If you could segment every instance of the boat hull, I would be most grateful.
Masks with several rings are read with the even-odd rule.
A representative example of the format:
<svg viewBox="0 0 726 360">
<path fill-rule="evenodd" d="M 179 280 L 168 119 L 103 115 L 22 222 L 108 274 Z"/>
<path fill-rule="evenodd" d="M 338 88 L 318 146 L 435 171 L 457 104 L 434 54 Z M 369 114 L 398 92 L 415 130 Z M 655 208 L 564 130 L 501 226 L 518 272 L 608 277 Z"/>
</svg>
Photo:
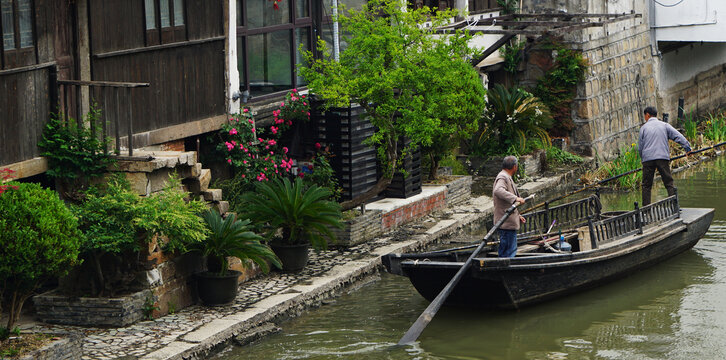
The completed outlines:
<svg viewBox="0 0 726 360">
<path fill-rule="evenodd" d="M 517 308 L 566 295 L 629 275 L 639 270 L 656 264 L 692 248 L 707 231 L 715 214 L 713 209 L 689 209 L 682 209 L 681 218 L 669 221 L 657 227 L 626 240 L 616 246 L 565 255 L 551 255 L 504 259 L 491 258 L 475 259 L 475 263 L 447 299 L 446 305 L 491 308 Z M 435 298 L 459 269 L 464 261 L 416 261 L 406 260 L 399 263 L 401 273 L 408 277 L 419 293 L 430 301 Z"/>
</svg>

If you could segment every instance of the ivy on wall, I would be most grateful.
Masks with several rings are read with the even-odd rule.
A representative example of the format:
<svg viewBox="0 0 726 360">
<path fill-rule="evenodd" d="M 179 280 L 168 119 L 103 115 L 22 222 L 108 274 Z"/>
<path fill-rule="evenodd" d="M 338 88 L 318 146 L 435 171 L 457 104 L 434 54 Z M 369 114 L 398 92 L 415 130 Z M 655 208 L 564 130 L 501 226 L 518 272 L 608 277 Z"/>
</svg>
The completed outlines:
<svg viewBox="0 0 726 360">
<path fill-rule="evenodd" d="M 584 79 L 586 70 L 589 65 L 587 60 L 583 57 L 581 52 L 567 48 L 563 44 L 548 38 L 542 46 L 546 49 L 551 49 L 553 53 L 554 65 L 544 76 L 537 80 L 537 84 L 531 92 L 548 106 L 555 121 L 550 133 L 555 136 L 567 136 L 575 125 L 572 119 L 571 106 L 576 93 L 576 85 Z"/>
</svg>

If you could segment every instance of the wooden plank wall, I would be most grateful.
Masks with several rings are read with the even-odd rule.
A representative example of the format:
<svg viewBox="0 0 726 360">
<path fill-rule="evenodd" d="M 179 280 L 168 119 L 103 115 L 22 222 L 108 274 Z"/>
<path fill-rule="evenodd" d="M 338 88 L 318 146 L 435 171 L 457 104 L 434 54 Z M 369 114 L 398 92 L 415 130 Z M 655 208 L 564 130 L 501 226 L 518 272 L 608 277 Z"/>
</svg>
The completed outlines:
<svg viewBox="0 0 726 360">
<path fill-rule="evenodd" d="M 133 127 L 135 133 L 153 130 L 197 120 L 225 113 L 224 64 L 224 41 L 216 41 L 206 43 L 97 59 L 93 60 L 93 79 L 100 81 L 146 82 L 151 85 L 147 88 L 132 89 Z M 105 105 L 106 97 L 95 92 L 96 100 L 102 107 L 105 118 L 113 123 L 115 111 L 115 96 L 112 89 L 106 87 L 111 101 Z M 121 133 L 126 134 L 126 123 L 127 106 L 122 92 L 121 97 Z"/>
<path fill-rule="evenodd" d="M 132 90 L 133 125 L 134 133 L 149 131 L 224 114 L 226 110 L 225 103 L 224 66 L 225 60 L 223 32 L 223 0 L 185 0 L 187 41 L 168 44 L 164 44 L 160 47 L 145 47 L 145 32 L 143 1 L 113 0 L 91 1 L 90 12 L 92 55 L 92 79 L 98 81 L 147 82 L 151 87 Z M 106 119 L 113 125 L 116 114 L 114 89 L 94 90 L 95 99 L 102 109 Z M 121 101 L 120 127 L 122 136 L 126 134 L 127 103 L 122 92 Z M 117 14 L 130 14 L 122 17 Z"/>
<path fill-rule="evenodd" d="M 0 166 L 31 159 L 39 155 L 37 144 L 41 137 L 42 131 L 48 118 L 50 107 L 48 93 L 49 69 L 41 69 L 0 76 L 0 137 Z"/>
</svg>

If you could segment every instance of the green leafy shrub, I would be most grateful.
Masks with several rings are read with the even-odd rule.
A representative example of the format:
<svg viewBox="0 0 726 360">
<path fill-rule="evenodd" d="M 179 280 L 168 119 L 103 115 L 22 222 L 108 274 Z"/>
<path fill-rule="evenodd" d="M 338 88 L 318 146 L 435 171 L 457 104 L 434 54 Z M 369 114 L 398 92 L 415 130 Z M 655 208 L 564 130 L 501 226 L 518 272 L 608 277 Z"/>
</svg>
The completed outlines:
<svg viewBox="0 0 726 360">
<path fill-rule="evenodd" d="M 546 148 L 547 163 L 569 164 L 579 164 L 584 162 L 583 158 L 577 155 L 563 150 L 554 146 L 549 146 L 551 147 Z"/>
<path fill-rule="evenodd" d="M 504 58 L 504 70 L 509 73 L 514 74 L 517 72 L 519 65 L 522 60 L 522 51 L 527 43 L 523 41 L 521 42 L 514 42 L 512 45 L 508 44 L 501 48 L 500 52 Z"/>
<path fill-rule="evenodd" d="M 306 189 L 301 178 L 297 178 L 292 182 L 286 178 L 282 180 L 276 179 L 270 182 L 261 182 L 257 184 L 255 191 L 245 194 L 245 200 L 248 205 L 242 217 L 250 219 L 254 222 L 262 225 L 267 239 L 272 239 L 280 229 L 282 233 L 280 240 L 283 244 L 303 244 L 310 243 L 315 249 L 326 249 L 328 239 L 336 240 L 328 226 L 342 227 L 340 205 L 328 199 L 331 194 L 329 190 L 314 185 Z"/>
<path fill-rule="evenodd" d="M 641 161 L 638 149 L 636 144 L 632 144 L 630 147 L 622 148 L 619 156 L 613 160 L 606 163 L 597 170 L 597 172 L 605 175 L 602 177 L 611 177 L 641 167 Z M 642 181 L 642 172 L 638 171 L 630 175 L 618 178 L 615 185 L 624 188 L 634 188 Z"/>
<path fill-rule="evenodd" d="M 100 176 L 107 171 L 108 166 L 115 163 L 115 159 L 109 156 L 105 151 L 106 141 L 95 134 L 88 128 L 78 126 L 76 120 L 69 117 L 65 123 L 60 115 L 53 115 L 43 130 L 42 138 L 38 144 L 41 153 L 48 161 L 48 170 L 46 174 L 51 177 L 59 180 L 64 188 L 62 195 L 67 198 L 78 200 L 79 192 L 87 188 L 90 179 Z M 92 107 L 90 112 L 85 117 L 83 123 L 93 124 L 96 129 L 100 129 L 103 125 L 101 118 L 101 112 L 96 107 Z"/>
<path fill-rule="evenodd" d="M 704 136 L 708 139 L 714 142 L 718 143 L 726 141 L 726 119 L 724 116 L 720 116 L 712 114 L 709 114 L 707 120 L 705 121 Z"/>
<path fill-rule="evenodd" d="M 37 184 L 10 182 L 13 188 L 0 195 L 0 299 L 8 293 L 11 299 L 7 326 L 9 330 L 17 320 L 24 303 L 42 283 L 52 278 L 65 275 L 71 267 L 77 264 L 82 235 L 77 226 L 77 220 L 54 191 L 42 188 Z"/>
<path fill-rule="evenodd" d="M 213 210 L 207 210 L 202 216 L 206 225 L 210 231 L 209 235 L 204 241 L 194 244 L 192 251 L 198 252 L 207 258 L 207 266 L 208 270 L 222 276 L 226 275 L 229 266 L 227 258 L 231 256 L 239 258 L 243 264 L 247 264 L 246 260 L 250 260 L 257 264 L 265 273 L 269 271 L 268 261 L 278 268 L 282 266 L 280 261 L 268 246 L 262 243 L 263 238 L 249 230 L 250 219 L 238 220 L 235 215 L 230 215 L 224 220 L 219 213 Z"/>
<path fill-rule="evenodd" d="M 142 199 L 131 190 L 129 184 L 121 174 L 110 178 L 107 184 L 102 188 L 95 188 L 89 191 L 84 202 L 72 207 L 80 222 L 80 228 L 84 234 L 82 246 L 83 255 L 93 264 L 93 270 L 96 274 L 95 293 L 99 295 L 127 290 L 139 263 L 139 254 L 155 237 L 165 251 L 186 251 L 188 245 L 202 241 L 208 233 L 199 215 L 207 208 L 201 201 L 185 201 L 187 194 L 181 190 L 180 180 L 176 177 L 172 177 L 163 191 Z"/>
<path fill-rule="evenodd" d="M 544 44 L 544 48 L 553 50 L 556 54 L 554 65 L 544 76 L 537 80 L 537 85 L 531 92 L 537 97 L 550 109 L 554 122 L 551 132 L 558 136 L 567 136 L 575 126 L 571 114 L 571 107 L 576 91 L 577 84 L 584 78 L 588 65 L 587 60 L 583 57 L 581 52 L 569 49 L 556 41 L 550 40 Z"/>
<path fill-rule="evenodd" d="M 698 133 L 698 122 L 694 112 L 690 112 L 685 115 L 683 121 L 684 135 L 690 142 L 694 142 L 697 137 Z"/>
<path fill-rule="evenodd" d="M 506 153 L 513 153 L 522 154 L 526 150 L 528 138 L 537 138 L 544 144 L 550 144 L 550 138 L 546 130 L 551 126 L 552 120 L 546 106 L 531 94 L 519 88 L 514 88 L 510 90 L 497 83 L 488 93 L 488 107 L 484 114 L 484 120 L 472 151 L 484 155 L 496 155 Z"/>
</svg>

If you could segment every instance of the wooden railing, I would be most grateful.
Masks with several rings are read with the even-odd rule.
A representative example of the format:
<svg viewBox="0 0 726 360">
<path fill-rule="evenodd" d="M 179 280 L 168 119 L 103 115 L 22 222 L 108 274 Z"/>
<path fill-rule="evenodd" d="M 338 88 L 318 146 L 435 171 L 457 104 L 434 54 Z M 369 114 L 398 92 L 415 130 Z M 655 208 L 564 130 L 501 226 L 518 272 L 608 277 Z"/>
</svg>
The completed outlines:
<svg viewBox="0 0 726 360">
<path fill-rule="evenodd" d="M 67 121 L 74 108 L 78 126 L 82 126 L 82 117 L 79 110 L 81 106 L 79 98 L 80 88 L 99 89 L 92 96 L 103 103 L 103 107 L 107 111 L 103 115 L 108 121 L 104 121 L 99 135 L 105 140 L 108 135 L 108 122 L 113 122 L 116 155 L 120 155 L 121 135 L 121 118 L 125 118 L 126 133 L 128 145 L 128 157 L 133 156 L 133 122 L 132 89 L 138 88 L 149 87 L 149 83 L 113 82 L 103 81 L 60 80 L 52 79 L 58 88 L 51 86 L 51 97 L 57 106 L 60 115 Z M 91 132 L 96 135 L 95 124 L 91 123 Z M 55 76 L 52 71 L 51 77 Z M 112 112 L 107 110 L 112 108 Z"/>
<path fill-rule="evenodd" d="M 518 236 L 528 236 L 542 234 L 546 233 L 553 220 L 556 220 L 555 229 L 559 229 L 570 228 L 586 224 L 589 217 L 599 221 L 600 214 L 602 207 L 598 195 L 594 194 L 589 197 L 573 202 L 556 206 L 550 208 L 548 203 L 545 203 L 544 209 L 523 215 L 526 221 L 520 228 Z"/>
<path fill-rule="evenodd" d="M 642 234 L 644 228 L 655 226 L 665 221 L 677 218 L 680 210 L 677 195 L 672 196 L 639 209 L 636 201 L 634 210 L 609 218 L 597 221 L 591 218 L 588 222 L 591 244 L 593 249 L 597 248 L 599 245 L 614 241 L 635 234 Z"/>
</svg>

